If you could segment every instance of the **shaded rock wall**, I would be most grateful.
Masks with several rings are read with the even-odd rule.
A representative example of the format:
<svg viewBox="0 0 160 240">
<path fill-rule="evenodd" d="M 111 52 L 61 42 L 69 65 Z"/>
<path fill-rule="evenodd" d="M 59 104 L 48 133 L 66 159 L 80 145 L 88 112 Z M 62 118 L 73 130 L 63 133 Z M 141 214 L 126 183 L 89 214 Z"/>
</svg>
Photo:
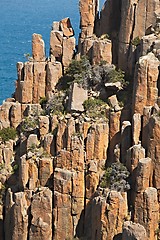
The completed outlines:
<svg viewBox="0 0 160 240">
<path fill-rule="evenodd" d="M 136 62 L 139 54 L 139 49 L 136 50 L 134 44 L 134 39 L 138 38 L 141 39 L 147 33 L 151 33 L 150 30 L 151 26 L 154 26 L 156 22 L 156 11 L 158 11 L 160 4 L 158 0 L 152 1 L 153 0 L 148 1 L 144 0 L 136 1 L 130 1 L 126 0 L 118 1 L 107 0 L 104 5 L 100 13 L 100 18 L 96 25 L 95 32 L 98 36 L 100 36 L 107 33 L 112 41 L 113 63 L 118 65 L 118 67 L 126 71 L 130 74 L 133 74 L 134 70 L 133 66 Z"/>
</svg>

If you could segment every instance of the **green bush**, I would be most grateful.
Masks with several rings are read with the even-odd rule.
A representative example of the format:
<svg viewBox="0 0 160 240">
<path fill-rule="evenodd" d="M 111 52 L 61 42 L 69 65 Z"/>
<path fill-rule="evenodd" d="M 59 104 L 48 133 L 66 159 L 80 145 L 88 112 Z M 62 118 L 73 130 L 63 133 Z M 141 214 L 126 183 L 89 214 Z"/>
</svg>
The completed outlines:
<svg viewBox="0 0 160 240">
<path fill-rule="evenodd" d="M 38 124 L 38 116 L 34 116 L 34 117 L 29 116 L 27 117 L 22 121 L 21 128 L 22 132 L 25 132 L 33 130 L 36 128 L 37 128 Z"/>
<path fill-rule="evenodd" d="M 96 118 L 106 118 L 106 111 L 107 103 L 101 100 L 102 99 L 92 98 L 87 99 L 89 100 L 84 101 L 83 105 L 87 115 L 89 116 L 87 117 Z"/>
<path fill-rule="evenodd" d="M 107 103 L 105 103 L 105 102 L 100 99 L 94 98 L 89 98 L 89 99 L 84 101 L 83 105 L 85 110 L 87 111 L 92 110 L 96 107 L 101 106 Z"/>
<path fill-rule="evenodd" d="M 46 105 L 46 113 L 49 114 L 59 115 L 64 114 L 65 107 L 64 106 L 64 101 L 65 95 L 60 93 L 59 94 L 55 94 L 51 99 L 49 99 Z"/>
<path fill-rule="evenodd" d="M 0 171 L 4 169 L 5 168 L 5 164 L 4 163 L 0 163 Z"/>
<path fill-rule="evenodd" d="M 136 37 L 131 41 L 132 45 L 137 46 L 140 44 L 141 40 L 138 35 L 137 37 Z"/>
<path fill-rule="evenodd" d="M 1 138 L 3 142 L 5 142 L 11 139 L 12 140 L 14 140 L 16 138 L 17 134 L 17 133 L 16 129 L 12 128 L 8 128 L 10 127 L 6 128 L 2 128 L 4 129 L 0 130 L 0 138 Z"/>
<path fill-rule="evenodd" d="M 108 77 L 108 82 L 112 82 L 112 83 L 120 81 L 118 82 L 121 82 L 123 84 L 125 82 L 124 77 L 125 76 L 123 71 L 120 69 L 117 70 L 113 69 L 110 71 L 109 70 Z"/>
<path fill-rule="evenodd" d="M 111 189 L 112 190 L 120 191 L 121 192 L 128 191 L 130 188 L 130 186 L 127 180 L 129 176 L 129 173 L 127 169 L 122 163 L 118 162 L 115 162 L 117 163 L 113 163 L 110 167 L 109 166 L 106 170 L 101 181 L 100 186 L 104 188 L 107 187 Z"/>
<path fill-rule="evenodd" d="M 66 72 L 66 76 L 69 77 L 68 84 L 72 84 L 70 83 L 75 82 L 81 85 L 83 88 L 87 88 L 90 80 L 92 71 L 91 70 L 92 68 L 90 63 L 88 59 L 84 56 L 79 60 L 72 60 L 72 61 L 69 66 Z"/>
<path fill-rule="evenodd" d="M 47 98 L 45 97 L 41 97 L 39 102 L 42 108 L 45 107 L 45 106 L 47 102 Z"/>
<path fill-rule="evenodd" d="M 13 174 L 17 172 L 19 168 L 18 164 L 14 164 L 12 167 L 12 172 Z"/>
</svg>

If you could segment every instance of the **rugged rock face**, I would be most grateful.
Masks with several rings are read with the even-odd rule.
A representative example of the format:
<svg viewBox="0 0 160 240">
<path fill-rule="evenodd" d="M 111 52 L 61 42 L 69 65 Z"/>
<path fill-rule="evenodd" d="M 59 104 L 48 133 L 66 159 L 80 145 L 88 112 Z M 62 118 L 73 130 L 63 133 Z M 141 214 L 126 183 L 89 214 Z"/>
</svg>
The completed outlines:
<svg viewBox="0 0 160 240">
<path fill-rule="evenodd" d="M 109 34 L 113 44 L 113 62 L 118 64 L 118 67 L 124 70 L 129 72 L 129 74 L 133 74 L 134 66 L 133 66 L 137 60 L 137 53 L 140 50 L 135 48 L 135 45 L 140 43 L 135 41 L 136 39 L 139 40 L 146 34 L 151 33 L 150 31 L 151 27 L 155 25 L 156 21 L 156 13 L 160 6 L 159 0 L 149 1 L 143 0 L 137 1 L 127 0 L 117 1 L 107 0 L 101 12 L 100 20 L 96 30 L 96 31 L 100 37 L 103 34 Z"/>
<path fill-rule="evenodd" d="M 158 91 L 157 84 L 159 73 L 158 66 L 159 68 L 159 61 L 155 56 L 153 53 L 148 53 L 147 55 L 140 58 L 138 64 L 137 62 L 137 67 L 135 71 L 134 89 L 133 94 L 133 111 L 142 115 L 144 106 L 154 106 L 157 100 L 158 96 Z"/>
<path fill-rule="evenodd" d="M 98 10 L 98 0 L 89 0 L 85 1 L 83 0 L 79 2 L 80 6 L 80 13 L 81 17 L 80 21 L 81 33 L 81 38 L 83 39 L 87 37 L 91 37 L 93 35 L 94 31 L 94 26 L 95 20 L 97 16 Z"/>
<path fill-rule="evenodd" d="M 75 54 L 75 43 L 74 32 L 69 17 L 53 24 L 50 39 L 50 56 L 46 60 L 43 38 L 38 34 L 33 34 L 32 43 L 32 57 L 26 56 L 28 61 L 24 63 L 18 62 L 17 67 L 18 75 L 14 97 L 7 99 L 0 107 L 0 235 L 2 240 L 33 239 L 51 240 L 84 239 L 90 240 L 135 239 L 158 240 L 160 233 L 159 222 L 160 200 L 160 183 L 159 179 L 160 167 L 160 86 L 159 69 L 160 53 L 159 0 L 120 1 L 116 0 L 107 0 L 98 18 L 98 1 L 88 0 L 80 0 L 81 30 L 79 41 L 78 52 Z M 125 70 L 125 75 L 129 77 L 130 84 L 127 88 L 122 70 L 117 71 L 116 67 Z M 17 131 L 16 139 L 9 133 L 9 129 Z M 86 60 L 78 61 L 83 55 L 87 55 L 90 61 Z M 66 75 L 69 68 L 72 70 L 73 76 Z"/>
<path fill-rule="evenodd" d="M 133 223 L 129 221 L 126 221 L 123 226 L 122 240 L 127 240 L 125 239 L 132 240 L 140 240 L 147 239 L 146 231 L 144 227 L 142 225 Z"/>
</svg>

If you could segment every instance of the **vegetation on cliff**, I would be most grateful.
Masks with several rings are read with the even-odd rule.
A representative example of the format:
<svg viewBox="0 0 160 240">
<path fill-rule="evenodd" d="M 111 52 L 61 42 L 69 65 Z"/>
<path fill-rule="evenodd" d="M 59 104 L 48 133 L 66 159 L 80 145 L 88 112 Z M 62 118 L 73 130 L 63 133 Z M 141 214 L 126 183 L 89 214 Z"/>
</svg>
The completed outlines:
<svg viewBox="0 0 160 240">
<path fill-rule="evenodd" d="M 9 128 L 4 128 L 0 130 L 0 138 L 1 138 L 3 142 L 5 142 L 9 140 L 14 140 L 15 139 L 17 135 L 17 131 L 13 128 L 7 127 Z"/>
<path fill-rule="evenodd" d="M 101 181 L 100 186 L 104 188 L 108 187 L 109 188 L 112 190 L 115 190 L 119 192 L 124 192 L 129 190 L 130 189 L 130 185 L 128 181 L 128 178 L 130 174 L 127 169 L 122 163 L 118 162 L 114 163 L 112 163 L 111 166 L 106 169 Z"/>
</svg>

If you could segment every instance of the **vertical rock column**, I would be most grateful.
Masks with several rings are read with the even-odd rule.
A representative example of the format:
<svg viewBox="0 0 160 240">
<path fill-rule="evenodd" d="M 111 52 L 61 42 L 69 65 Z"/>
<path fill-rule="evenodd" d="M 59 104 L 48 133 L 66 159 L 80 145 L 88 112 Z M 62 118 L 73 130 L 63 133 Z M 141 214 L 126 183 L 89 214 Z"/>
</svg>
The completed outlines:
<svg viewBox="0 0 160 240">
<path fill-rule="evenodd" d="M 142 38 L 145 34 L 146 30 L 156 21 L 156 17 L 155 12 L 159 7 L 160 5 L 159 1 L 155 0 L 142 0 L 138 1 L 130 0 L 122 0 L 121 13 L 121 24 L 119 34 L 119 43 L 118 62 L 118 67 L 124 70 L 127 70 L 128 63 L 131 58 L 132 62 L 134 58 L 134 49 L 132 53 L 132 40 L 133 40 L 137 37 Z"/>
<path fill-rule="evenodd" d="M 39 103 L 39 101 L 41 97 L 45 97 L 45 90 L 46 84 L 45 80 L 46 76 L 45 67 L 46 63 L 45 62 L 45 50 L 44 41 L 42 40 L 42 36 L 38 34 L 33 34 L 32 39 L 32 57 L 30 57 L 28 62 L 24 63 L 17 63 L 18 80 L 17 80 L 15 96 L 16 100 L 20 102 L 21 103 Z"/>
<path fill-rule="evenodd" d="M 124 219 L 127 215 L 128 210 L 127 203 L 127 195 L 126 193 L 122 193 L 115 191 L 109 191 L 105 195 L 95 197 L 88 202 L 86 206 L 85 213 L 84 234 L 84 236 L 82 232 L 82 231 L 78 233 L 78 238 L 84 237 L 84 239 L 90 239 L 95 240 L 99 239 L 106 240 L 110 240 L 114 239 L 115 234 L 116 235 L 118 236 L 121 232 L 122 234 L 122 227 L 124 220 Z"/>
<path fill-rule="evenodd" d="M 155 188 L 157 188 L 159 197 L 160 195 L 160 159 L 160 121 L 159 116 L 152 116 L 149 121 L 148 127 L 149 131 L 148 136 L 148 145 L 147 149 L 148 151 L 148 155 L 153 161 L 154 174 L 153 177 L 154 181 L 153 182 Z"/>
<path fill-rule="evenodd" d="M 134 216 L 134 221 L 144 226 L 146 230 L 148 238 L 149 239 L 156 239 L 155 232 L 155 231 L 158 227 L 159 213 L 159 208 L 157 194 L 157 189 L 150 187 L 152 184 L 152 179 L 153 171 L 152 160 L 149 158 L 146 158 L 139 160 L 138 167 L 137 166 L 136 185 L 136 195 L 134 209 L 135 209 Z"/>
<path fill-rule="evenodd" d="M 75 42 L 74 32 L 69 18 L 64 18 L 66 19 L 63 19 L 59 22 L 54 22 L 50 36 L 50 50 L 51 62 L 55 62 L 56 61 L 61 62 L 64 69 L 64 70 L 67 68 L 71 61 L 73 57 L 75 48 L 76 40 Z"/>
<path fill-rule="evenodd" d="M 28 235 L 28 209 L 29 205 L 27 201 L 27 194 L 23 192 L 20 192 L 13 194 L 10 189 L 9 189 L 6 196 L 6 202 L 5 207 L 6 205 L 5 222 L 5 239 L 11 240 L 9 239 L 15 240 L 19 239 L 26 240 Z"/>
<path fill-rule="evenodd" d="M 38 62 L 45 61 L 45 45 L 41 35 L 39 34 L 34 33 L 32 36 L 32 52 L 33 60 Z"/>
<path fill-rule="evenodd" d="M 58 124 L 57 143 L 57 158 L 55 163 L 54 178 L 54 221 L 55 233 L 54 238 L 57 239 L 73 238 L 76 233 L 76 228 L 81 215 L 81 213 L 84 208 L 84 185 L 85 187 L 84 178 L 84 148 L 82 139 L 75 132 L 75 123 L 72 118 L 67 121 L 67 123 L 63 122 Z"/>
<path fill-rule="evenodd" d="M 143 116 L 143 110 L 144 106 L 154 106 L 155 103 L 158 97 L 158 91 L 157 84 L 159 73 L 159 68 L 158 70 L 159 64 L 159 60 L 155 57 L 153 53 L 149 53 L 145 56 L 142 56 L 137 64 L 135 71 L 134 81 L 133 94 L 133 113 L 139 113 Z"/>
<path fill-rule="evenodd" d="M 30 230 L 29 235 L 29 239 L 32 240 L 52 240 L 52 191 L 51 191 L 47 188 L 41 188 L 40 191 L 34 194 L 33 199 L 31 205 L 31 210 L 32 218 Z"/>
<path fill-rule="evenodd" d="M 106 159 L 107 157 L 107 153 L 109 137 L 109 128 L 108 123 L 103 123 L 99 124 L 94 124 L 91 126 L 87 135 L 86 146 L 86 168 L 88 169 L 86 177 L 86 195 L 87 199 L 91 199 L 96 190 L 97 186 L 99 182 L 100 175 L 105 164 Z"/>
<path fill-rule="evenodd" d="M 94 23 L 97 16 L 98 10 L 98 0 L 80 0 L 80 20 L 81 34 L 81 38 L 84 39 L 93 35 L 94 31 Z"/>
</svg>

